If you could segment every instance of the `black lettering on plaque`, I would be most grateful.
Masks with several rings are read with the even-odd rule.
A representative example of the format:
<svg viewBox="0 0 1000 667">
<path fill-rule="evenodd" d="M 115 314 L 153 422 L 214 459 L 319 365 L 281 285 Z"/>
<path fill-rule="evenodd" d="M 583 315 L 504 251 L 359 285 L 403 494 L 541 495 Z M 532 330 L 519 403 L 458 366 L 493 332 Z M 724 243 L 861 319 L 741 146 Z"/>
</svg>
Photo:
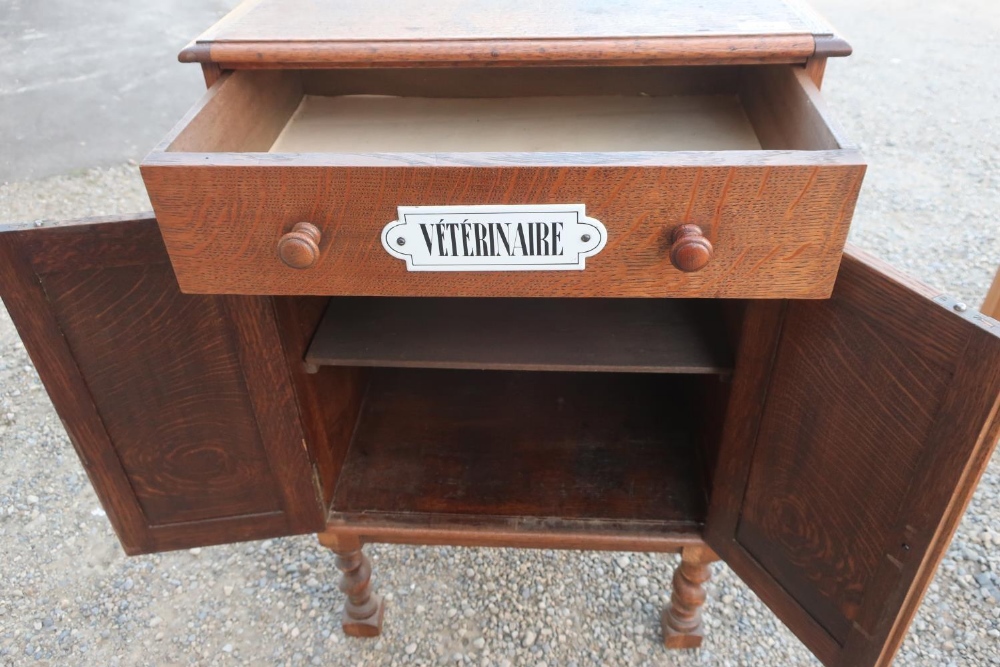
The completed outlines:
<svg viewBox="0 0 1000 667">
<path fill-rule="evenodd" d="M 448 225 L 450 232 L 452 252 L 452 255 L 456 256 L 458 255 L 456 234 L 456 230 L 458 226 L 457 223 L 449 223 Z"/>
<path fill-rule="evenodd" d="M 523 226 L 519 223 L 516 227 L 516 237 L 513 248 L 516 251 L 518 247 L 521 247 L 521 256 L 527 256 L 529 253 L 528 245 L 525 241 Z"/>
<path fill-rule="evenodd" d="M 499 223 L 496 226 L 496 231 L 498 236 L 506 251 L 507 256 L 513 256 L 513 253 L 510 240 L 508 240 L 513 238 L 510 235 L 510 223 L 501 223 L 507 225 L 507 231 L 505 232 Z"/>
<path fill-rule="evenodd" d="M 439 251 L 439 256 L 444 257 L 449 255 L 445 249 L 445 227 L 443 219 L 436 224 L 437 236 Z"/>
<path fill-rule="evenodd" d="M 561 237 L 561 231 L 563 224 L 562 222 L 554 222 L 552 225 L 552 254 L 555 256 L 563 256 L 563 249 L 559 248 L 558 244 Z"/>
<path fill-rule="evenodd" d="M 420 226 L 425 243 L 428 251 L 428 255 L 434 254 L 432 250 L 433 246 L 431 235 L 427 228 L 428 226 L 424 223 L 420 223 L 419 227 Z"/>
<path fill-rule="evenodd" d="M 476 256 L 487 256 L 488 252 L 487 235 L 487 227 L 482 223 L 474 223 Z"/>
<path fill-rule="evenodd" d="M 467 257 L 470 256 L 469 246 L 471 226 L 467 220 L 461 223 L 461 231 L 463 252 L 463 256 Z"/>
<path fill-rule="evenodd" d="M 549 246 L 549 242 L 548 238 L 549 234 L 549 227 L 547 223 L 537 223 L 538 227 L 537 241 L 539 250 L 539 254 L 546 255 L 550 255 Z"/>
<path fill-rule="evenodd" d="M 487 223 L 486 227 L 488 231 L 489 245 L 489 256 L 498 256 L 495 240 L 496 224 L 494 223 Z"/>
</svg>

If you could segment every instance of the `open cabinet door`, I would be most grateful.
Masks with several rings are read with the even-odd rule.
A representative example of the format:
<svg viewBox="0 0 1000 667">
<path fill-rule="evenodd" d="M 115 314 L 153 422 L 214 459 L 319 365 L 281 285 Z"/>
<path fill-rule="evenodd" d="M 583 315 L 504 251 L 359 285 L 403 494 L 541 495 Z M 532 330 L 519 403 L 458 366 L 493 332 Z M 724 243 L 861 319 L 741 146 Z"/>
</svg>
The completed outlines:
<svg viewBox="0 0 1000 667">
<path fill-rule="evenodd" d="M 0 294 L 126 552 L 134 554 L 323 530 L 326 517 L 304 441 L 292 384 L 281 347 L 272 300 L 266 297 L 220 297 L 180 293 L 154 218 L 111 218 L 42 225 L 0 226 Z"/>
<path fill-rule="evenodd" d="M 1000 324 L 933 293 L 854 249 L 845 255 L 831 300 L 753 302 L 748 309 L 706 529 L 706 540 L 825 665 L 861 667 L 891 663 L 989 458 L 1000 432 Z"/>
</svg>

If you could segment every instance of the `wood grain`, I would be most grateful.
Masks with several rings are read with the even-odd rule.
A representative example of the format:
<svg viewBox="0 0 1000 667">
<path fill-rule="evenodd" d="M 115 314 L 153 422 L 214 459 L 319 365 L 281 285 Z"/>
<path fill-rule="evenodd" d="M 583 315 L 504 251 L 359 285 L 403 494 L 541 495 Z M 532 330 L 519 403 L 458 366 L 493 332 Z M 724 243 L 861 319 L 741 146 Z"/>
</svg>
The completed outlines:
<svg viewBox="0 0 1000 667">
<path fill-rule="evenodd" d="M 157 150 L 186 151 L 268 151 L 302 98 L 301 76 L 293 72 L 256 72 L 252 76 L 227 74 L 221 75 L 200 100 L 184 116 L 161 143 Z"/>
<path fill-rule="evenodd" d="M 683 548 L 681 562 L 674 573 L 670 606 L 662 611 L 661 625 L 665 647 L 669 649 L 693 649 L 702 646 L 704 631 L 702 623 L 702 609 L 707 597 L 705 586 L 711 576 L 711 563 L 718 560 L 718 556 L 707 546 L 693 546 Z"/>
<path fill-rule="evenodd" d="M 718 511 L 714 501 L 707 531 L 708 540 L 827 665 L 888 664 L 958 520 L 998 434 L 997 413 L 1000 403 L 1000 324 L 976 317 L 964 318 L 937 302 L 933 294 L 869 257 L 847 254 L 831 300 L 789 303 L 754 446 L 739 454 L 740 465 L 750 465 L 745 497 L 737 510 Z M 734 530 L 728 536 L 711 522 L 719 518 Z M 797 609 L 772 591 L 778 587 L 798 605 Z"/>
<path fill-rule="evenodd" d="M 275 429 L 296 430 L 298 421 L 294 407 L 280 401 L 256 402 L 262 369 L 268 368 L 267 299 L 228 299 L 241 305 L 258 304 L 241 320 L 232 320 L 224 298 L 180 294 L 154 220 L 107 219 L 0 233 L 0 245 L 16 260 L 4 264 L 7 274 L 0 284 L 11 314 L 128 553 L 137 553 L 305 532 L 323 525 L 325 514 L 308 482 L 313 474 L 302 451 L 302 435 L 282 438 Z M 269 396 L 280 396 L 285 389 L 279 377 L 266 377 Z M 255 318 L 263 319 L 262 337 L 244 338 L 259 325 Z"/>
<path fill-rule="evenodd" d="M 273 301 L 285 359 L 296 394 L 296 400 L 311 459 L 315 465 L 322 490 L 323 506 L 329 507 L 356 424 L 367 379 L 364 369 L 349 367 L 307 368 L 305 361 L 306 352 L 326 309 L 328 299 L 321 297 L 276 297 Z"/>
<path fill-rule="evenodd" d="M 686 546 L 704 544 L 699 532 L 648 521 L 547 518 L 471 515 L 466 516 L 408 512 L 371 514 L 363 512 L 345 513 L 332 511 L 327 529 L 360 536 L 364 541 L 417 545 L 444 545 L 477 547 L 533 548 L 674 553 Z"/>
<path fill-rule="evenodd" d="M 731 359 L 723 333 L 722 319 L 715 304 L 684 300 L 421 299 L 333 297 L 305 358 L 314 365 L 476 369 L 702 373 L 726 373 L 731 371 Z"/>
<path fill-rule="evenodd" d="M 225 317 L 217 299 L 180 295 L 168 264 L 161 263 L 150 267 L 126 267 L 52 273 L 43 280 L 52 308 L 83 375 L 145 515 L 150 524 L 182 522 L 228 515 L 264 513 L 281 510 L 279 490 L 275 485 L 239 369 L 239 359 L 231 336 L 222 323 Z"/>
<path fill-rule="evenodd" d="M 712 3 L 623 1 L 610 7 L 595 0 L 559 0 L 542 4 L 523 0 L 422 3 L 412 0 L 317 5 L 306 0 L 268 0 L 244 3 L 179 54 L 183 62 L 217 62 L 233 68 L 270 66 L 375 67 L 406 64 L 527 66 L 536 63 L 593 64 L 611 62 L 663 63 L 698 62 L 802 62 L 816 51 L 818 36 L 825 38 L 824 44 L 832 45 L 833 29 L 796 3 L 779 0 L 728 0 Z M 830 55 L 844 55 L 842 47 L 824 49 Z"/>
<path fill-rule="evenodd" d="M 742 74 L 744 88 L 761 77 L 766 81 L 747 107 L 759 133 L 779 119 L 787 135 L 763 132 L 764 139 L 782 150 L 636 153 L 260 154 L 263 139 L 276 136 L 299 94 L 297 85 L 267 86 L 276 73 L 237 72 L 223 78 L 141 167 L 182 290 L 193 293 L 414 296 L 765 297 L 825 298 L 830 292 L 864 171 L 864 163 L 833 127 L 807 74 L 778 67 L 766 75 Z M 542 283 L 534 273 L 412 273 L 380 247 L 380 228 L 397 217 L 397 205 L 520 204 L 581 202 L 608 227 L 610 244 L 580 272 L 549 272 Z M 670 230 L 687 223 L 699 226 L 715 249 L 714 261 L 696 274 L 685 274 L 669 264 Z M 319 260 L 307 270 L 288 269 L 275 255 L 276 243 L 298 222 L 314 223 L 322 235 Z M 243 106 L 251 98 L 265 119 L 257 126 Z M 240 144 L 241 127 L 257 128 Z M 234 121 L 224 121 L 231 107 Z"/>
<path fill-rule="evenodd" d="M 699 531 L 706 507 L 693 438 L 683 419 L 683 385 L 670 376 L 377 369 L 373 372 L 364 406 L 333 503 L 335 513 L 360 513 L 372 517 L 405 513 L 520 518 L 524 520 L 604 520 L 643 521 L 676 531 Z"/>
<path fill-rule="evenodd" d="M 185 292 L 407 296 L 774 297 L 824 298 L 831 289 L 864 170 L 862 165 L 821 167 L 535 168 L 403 168 L 339 169 L 283 165 L 228 167 L 162 167 L 147 164 L 142 171 L 180 284 Z M 397 204 L 521 204 L 583 202 L 589 215 L 601 220 L 609 230 L 609 246 L 588 261 L 586 271 L 548 272 L 541 281 L 533 272 L 413 273 L 383 250 L 379 239 L 382 226 L 397 218 Z M 686 221 L 700 226 L 715 248 L 715 259 L 701 271 L 690 275 L 671 267 L 668 250 L 670 229 Z M 290 270 L 273 251 L 278 238 L 302 219 L 319 226 L 327 242 L 316 265 L 307 271 Z"/>
<path fill-rule="evenodd" d="M 741 67 L 733 66 L 701 67 L 697 66 L 589 67 L 537 67 L 529 68 L 430 68 L 328 69 L 300 71 L 304 95 L 379 95 L 462 98 L 612 95 L 635 95 L 643 93 L 653 96 L 730 94 L 737 90 Z"/>
<path fill-rule="evenodd" d="M 740 93 L 744 108 L 755 129 L 762 148 L 770 150 L 806 150 L 855 148 L 853 144 L 848 140 L 828 109 L 816 85 L 806 69 L 774 66 L 744 69 L 741 76 Z"/>
<path fill-rule="evenodd" d="M 997 274 L 980 309 L 983 314 L 995 319 L 1000 319 L 1000 270 L 999 268 Z"/>
</svg>

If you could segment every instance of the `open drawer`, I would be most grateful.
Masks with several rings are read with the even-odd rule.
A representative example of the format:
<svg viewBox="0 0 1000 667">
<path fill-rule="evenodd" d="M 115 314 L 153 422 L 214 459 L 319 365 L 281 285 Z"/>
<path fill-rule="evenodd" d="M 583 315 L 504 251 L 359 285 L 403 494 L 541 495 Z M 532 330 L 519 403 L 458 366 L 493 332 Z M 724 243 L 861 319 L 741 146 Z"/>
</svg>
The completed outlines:
<svg viewBox="0 0 1000 667">
<path fill-rule="evenodd" d="M 142 172 L 179 283 L 184 292 L 316 295 L 826 298 L 831 292 L 865 168 L 860 153 L 843 138 L 826 111 L 819 92 L 801 66 L 763 66 L 394 70 L 236 71 L 220 79 L 142 165 Z M 403 219 L 398 207 L 478 207 L 565 205 L 603 223 L 598 239 L 586 234 L 543 245 L 528 236 L 520 255 L 543 254 L 586 238 L 589 255 L 571 270 L 536 271 L 492 236 L 453 224 L 449 232 L 382 233 L 390 222 Z M 408 251 L 470 256 L 512 254 L 516 271 L 500 260 L 474 270 L 414 270 L 400 247 L 409 240 Z"/>
</svg>

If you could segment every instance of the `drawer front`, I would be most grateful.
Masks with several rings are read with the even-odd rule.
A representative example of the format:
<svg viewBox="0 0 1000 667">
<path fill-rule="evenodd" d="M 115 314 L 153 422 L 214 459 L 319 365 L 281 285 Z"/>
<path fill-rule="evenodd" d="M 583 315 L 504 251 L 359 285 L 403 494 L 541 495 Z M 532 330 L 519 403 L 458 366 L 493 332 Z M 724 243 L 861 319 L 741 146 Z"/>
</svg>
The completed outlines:
<svg viewBox="0 0 1000 667">
<path fill-rule="evenodd" d="M 864 169 L 851 164 L 826 166 L 584 167 L 469 168 L 455 167 L 363 168 L 323 166 L 240 165 L 191 167 L 146 166 L 144 175 L 181 289 L 195 293 L 457 296 L 537 296 L 825 298 L 832 288 Z M 397 205 L 547 204 L 584 203 L 588 216 L 601 220 L 608 230 L 607 246 L 580 271 L 444 272 L 408 272 L 404 262 L 386 253 L 379 238 L 384 225 L 397 218 Z M 696 224 L 713 245 L 714 255 L 703 269 L 688 274 L 674 267 L 670 258 L 672 231 L 681 224 Z M 303 220 L 321 230 L 316 262 L 306 269 L 289 268 L 278 256 L 278 240 Z"/>
</svg>

